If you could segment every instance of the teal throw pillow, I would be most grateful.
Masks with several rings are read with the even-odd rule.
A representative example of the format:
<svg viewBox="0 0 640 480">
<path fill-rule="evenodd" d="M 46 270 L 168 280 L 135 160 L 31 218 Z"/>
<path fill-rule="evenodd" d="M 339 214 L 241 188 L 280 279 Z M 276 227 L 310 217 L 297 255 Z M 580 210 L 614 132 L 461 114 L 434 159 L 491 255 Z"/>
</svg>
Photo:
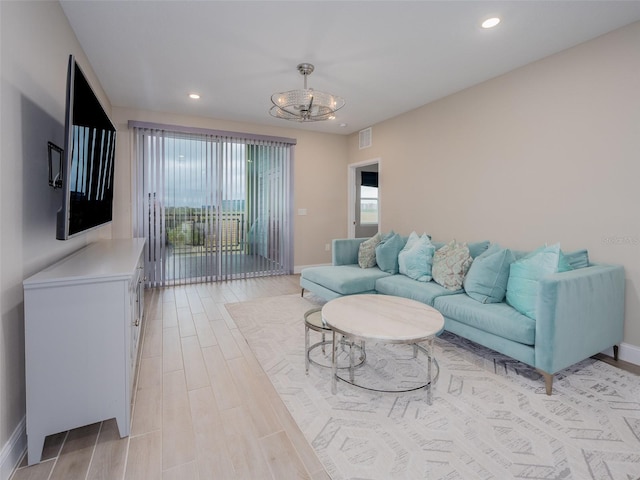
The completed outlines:
<svg viewBox="0 0 640 480">
<path fill-rule="evenodd" d="M 362 242 L 359 247 L 358 256 L 358 263 L 361 268 L 371 268 L 376 266 L 376 254 L 375 250 L 377 246 L 382 240 L 382 236 L 379 232 L 369 239 Z"/>
<path fill-rule="evenodd" d="M 398 259 L 398 255 L 405 245 L 405 242 L 400 235 L 394 234 L 387 237 L 381 241 L 376 248 L 376 262 L 380 270 L 388 273 L 395 274 L 399 272 Z"/>
<path fill-rule="evenodd" d="M 398 256 L 399 272 L 408 277 L 421 282 L 428 282 L 432 279 L 431 275 L 433 256 L 435 252 L 435 248 L 431 243 L 429 237 L 424 233 L 420 238 L 414 231 L 408 239 L 407 243 Z"/>
<path fill-rule="evenodd" d="M 572 268 L 561 252 L 559 244 L 542 247 L 511 264 L 509 277 L 507 285 L 506 302 L 524 315 L 535 320 L 536 314 L 535 310 L 538 291 L 538 282 L 544 277 L 554 273 L 571 270 Z"/>
<path fill-rule="evenodd" d="M 511 250 L 500 247 L 498 244 L 494 244 L 474 259 L 463 283 L 464 288 L 468 296 L 482 303 L 500 303 L 505 299 L 511 264 L 515 261 L 515 257 Z"/>
<path fill-rule="evenodd" d="M 569 253 L 565 253 L 564 255 L 566 259 L 573 269 L 576 269 L 588 267 L 590 264 L 589 262 L 588 251 L 585 249 Z"/>
</svg>

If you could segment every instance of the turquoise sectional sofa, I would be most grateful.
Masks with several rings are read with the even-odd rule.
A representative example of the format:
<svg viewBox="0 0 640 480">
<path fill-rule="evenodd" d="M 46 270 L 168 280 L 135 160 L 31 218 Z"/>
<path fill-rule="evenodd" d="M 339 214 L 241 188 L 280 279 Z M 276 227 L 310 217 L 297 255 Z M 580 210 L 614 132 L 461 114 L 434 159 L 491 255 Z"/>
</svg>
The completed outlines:
<svg viewBox="0 0 640 480">
<path fill-rule="evenodd" d="M 535 300 L 535 320 L 521 313 L 505 301 L 497 303 L 483 303 L 469 296 L 464 289 L 452 291 L 433 281 L 421 282 L 399 273 L 386 272 L 377 267 L 361 268 L 358 264 L 358 254 L 361 243 L 367 239 L 333 239 L 332 265 L 304 268 L 301 273 L 300 283 L 303 296 L 305 289 L 327 300 L 346 295 L 370 293 L 394 295 L 418 300 L 439 310 L 444 317 L 446 330 L 535 367 L 545 378 L 546 393 L 551 396 L 553 375 L 563 369 L 611 347 L 617 360 L 618 345 L 623 338 L 625 280 L 623 266 L 590 264 L 586 254 L 574 256 L 577 268 L 546 276 L 538 282 Z M 474 259 L 489 247 L 489 242 L 468 243 L 470 256 Z M 524 258 L 527 252 L 512 251 L 516 259 Z"/>
</svg>

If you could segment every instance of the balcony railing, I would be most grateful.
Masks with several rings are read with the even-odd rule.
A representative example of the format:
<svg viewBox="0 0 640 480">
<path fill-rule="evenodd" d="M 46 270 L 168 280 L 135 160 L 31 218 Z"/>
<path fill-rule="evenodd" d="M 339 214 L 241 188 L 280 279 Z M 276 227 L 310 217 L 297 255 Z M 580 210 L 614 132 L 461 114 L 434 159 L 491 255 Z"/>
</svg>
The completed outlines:
<svg viewBox="0 0 640 480">
<path fill-rule="evenodd" d="M 176 208 L 165 212 L 166 242 L 173 254 L 193 254 L 214 252 L 220 249 L 224 252 L 242 251 L 244 242 L 245 222 L 245 212 L 227 212 L 220 214 L 209 212 L 204 209 L 184 208 Z"/>
</svg>

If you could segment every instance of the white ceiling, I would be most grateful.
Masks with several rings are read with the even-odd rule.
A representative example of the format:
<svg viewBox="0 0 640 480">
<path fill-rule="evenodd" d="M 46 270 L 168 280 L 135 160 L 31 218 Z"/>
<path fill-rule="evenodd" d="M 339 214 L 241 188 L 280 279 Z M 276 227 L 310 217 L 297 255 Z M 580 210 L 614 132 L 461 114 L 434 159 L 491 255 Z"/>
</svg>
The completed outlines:
<svg viewBox="0 0 640 480">
<path fill-rule="evenodd" d="M 570 47 L 640 19 L 640 1 L 399 1 L 61 1 L 62 7 L 112 105 L 344 134 L 359 130 Z M 345 97 L 346 105 L 333 121 L 302 124 L 273 118 L 269 114 L 271 93 L 303 87 L 303 79 L 295 67 L 300 62 L 312 62 L 316 68 L 307 86 Z M 479 22 L 495 14 L 503 20 L 494 30 L 481 30 Z M 202 95 L 199 101 L 189 100 L 188 93 L 194 91 Z"/>
</svg>

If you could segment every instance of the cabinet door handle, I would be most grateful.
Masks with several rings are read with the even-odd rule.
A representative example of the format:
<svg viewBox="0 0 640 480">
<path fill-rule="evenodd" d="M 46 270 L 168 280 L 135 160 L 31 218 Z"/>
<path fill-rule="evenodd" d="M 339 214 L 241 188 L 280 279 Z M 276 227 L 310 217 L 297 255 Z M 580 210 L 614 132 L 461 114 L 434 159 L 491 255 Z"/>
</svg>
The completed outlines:
<svg viewBox="0 0 640 480">
<path fill-rule="evenodd" d="M 138 319 L 137 318 L 134 324 L 135 327 L 138 327 L 140 323 L 140 320 Z"/>
</svg>

